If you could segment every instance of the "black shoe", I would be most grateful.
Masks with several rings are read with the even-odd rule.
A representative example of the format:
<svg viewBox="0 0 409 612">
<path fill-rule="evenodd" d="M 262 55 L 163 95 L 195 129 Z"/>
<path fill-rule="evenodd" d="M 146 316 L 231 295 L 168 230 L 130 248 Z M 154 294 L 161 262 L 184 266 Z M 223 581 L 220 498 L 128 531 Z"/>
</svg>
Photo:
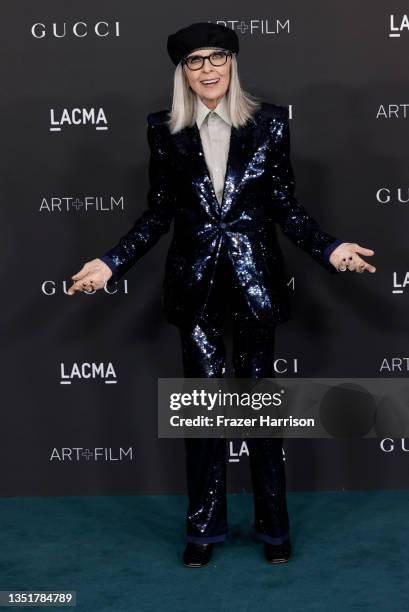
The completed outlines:
<svg viewBox="0 0 409 612">
<path fill-rule="evenodd" d="M 264 541 L 264 553 L 266 560 L 270 563 L 280 563 L 287 562 L 291 555 L 291 544 L 289 539 L 284 542 L 280 544 L 272 544 Z"/>
<path fill-rule="evenodd" d="M 188 542 L 185 549 L 183 557 L 184 564 L 189 567 L 200 567 L 206 565 L 211 559 L 212 555 L 213 543 L 199 544 Z"/>
</svg>

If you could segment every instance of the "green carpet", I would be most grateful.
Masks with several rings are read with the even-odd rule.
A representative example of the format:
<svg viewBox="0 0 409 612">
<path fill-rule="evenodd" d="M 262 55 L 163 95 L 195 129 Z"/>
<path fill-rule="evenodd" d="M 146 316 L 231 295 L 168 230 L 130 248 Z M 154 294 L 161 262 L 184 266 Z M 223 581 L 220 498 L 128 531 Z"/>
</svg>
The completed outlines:
<svg viewBox="0 0 409 612">
<path fill-rule="evenodd" d="M 288 563 L 269 566 L 262 554 L 262 544 L 252 540 L 253 501 L 250 494 L 228 495 L 230 535 L 226 542 L 215 545 L 211 565 L 201 568 L 185 568 L 181 562 L 184 540 L 185 496 L 152 496 L 4 498 L 0 500 L 0 590 L 76 590 L 77 608 L 51 607 L 55 610 L 71 609 L 92 612 L 205 611 L 251 612 L 270 610 L 294 611 L 399 610 L 409 610 L 408 582 L 409 552 L 407 545 L 409 491 L 288 492 L 288 502 L 294 555 Z"/>
</svg>

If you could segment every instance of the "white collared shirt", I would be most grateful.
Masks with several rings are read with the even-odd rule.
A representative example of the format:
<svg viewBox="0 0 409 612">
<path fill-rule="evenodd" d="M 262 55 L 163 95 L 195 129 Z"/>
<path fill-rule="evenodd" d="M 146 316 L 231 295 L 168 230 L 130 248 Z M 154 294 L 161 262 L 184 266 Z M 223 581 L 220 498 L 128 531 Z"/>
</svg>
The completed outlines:
<svg viewBox="0 0 409 612">
<path fill-rule="evenodd" d="M 221 99 L 215 109 L 212 111 L 201 101 L 200 97 L 196 93 L 196 123 L 199 130 L 204 153 L 205 159 L 213 185 L 217 199 L 221 204 L 223 192 L 229 147 L 230 141 L 231 123 L 227 107 L 226 95 Z"/>
</svg>

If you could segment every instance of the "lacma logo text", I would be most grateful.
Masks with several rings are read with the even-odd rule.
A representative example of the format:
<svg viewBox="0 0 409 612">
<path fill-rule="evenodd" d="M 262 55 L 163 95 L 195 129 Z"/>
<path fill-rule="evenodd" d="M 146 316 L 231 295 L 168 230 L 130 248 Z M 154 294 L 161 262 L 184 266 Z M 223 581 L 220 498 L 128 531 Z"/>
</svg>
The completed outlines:
<svg viewBox="0 0 409 612">
<path fill-rule="evenodd" d="M 389 37 L 397 38 L 400 37 L 402 32 L 406 31 L 407 33 L 409 30 L 409 21 L 408 16 L 409 15 L 405 14 L 400 17 L 396 16 L 392 14 L 390 16 L 390 28 Z"/>
<path fill-rule="evenodd" d="M 108 122 L 104 110 L 100 107 L 99 109 L 91 108 L 77 108 L 69 109 L 65 108 L 59 112 L 52 108 L 50 110 L 50 131 L 61 131 L 62 127 L 73 126 L 85 126 L 89 125 L 94 126 L 96 130 L 108 130 Z"/>
</svg>

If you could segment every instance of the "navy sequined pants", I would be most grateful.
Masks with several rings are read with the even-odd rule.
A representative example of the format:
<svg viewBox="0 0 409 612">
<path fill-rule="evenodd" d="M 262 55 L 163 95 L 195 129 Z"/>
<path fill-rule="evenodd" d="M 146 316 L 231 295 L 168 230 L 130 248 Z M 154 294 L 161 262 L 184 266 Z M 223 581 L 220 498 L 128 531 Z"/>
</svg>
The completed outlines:
<svg viewBox="0 0 409 612">
<path fill-rule="evenodd" d="M 246 311 L 227 256 L 223 253 L 204 314 L 194 326 L 180 328 L 183 358 L 184 377 L 189 378 L 223 377 L 226 369 L 226 354 L 223 334 L 226 312 L 231 316 L 233 336 L 233 376 L 242 378 L 274 377 L 274 341 L 275 327 L 246 319 Z M 184 438 L 185 443 L 188 504 L 186 520 L 187 541 L 198 543 L 220 542 L 226 539 L 228 532 L 226 488 L 227 443 L 226 438 Z M 289 537 L 289 519 L 287 511 L 285 469 L 282 451 L 283 438 L 246 438 L 249 452 L 249 461 L 254 503 L 254 538 L 275 544 L 281 543 Z"/>
</svg>

